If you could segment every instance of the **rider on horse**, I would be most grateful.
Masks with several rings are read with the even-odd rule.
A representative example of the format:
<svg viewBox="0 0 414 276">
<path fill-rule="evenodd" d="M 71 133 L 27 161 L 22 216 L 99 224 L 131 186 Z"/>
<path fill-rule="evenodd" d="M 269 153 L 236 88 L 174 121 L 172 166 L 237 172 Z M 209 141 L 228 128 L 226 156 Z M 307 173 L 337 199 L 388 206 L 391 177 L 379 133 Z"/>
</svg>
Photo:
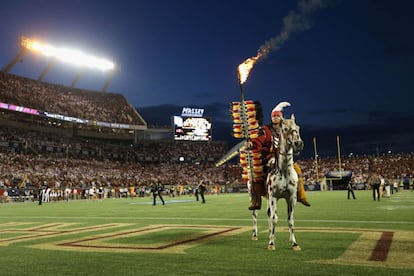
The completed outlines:
<svg viewBox="0 0 414 276">
<path fill-rule="evenodd" d="M 266 175 L 266 165 L 271 157 L 276 155 L 276 160 L 278 160 L 277 155 L 279 154 L 278 149 L 279 142 L 282 129 L 283 116 L 282 112 L 283 108 L 291 104 L 287 102 L 281 102 L 271 111 L 271 123 L 262 127 L 257 138 L 253 138 L 247 143 L 246 147 L 253 150 L 255 152 L 260 152 L 262 160 L 264 177 L 252 180 L 252 192 L 249 210 L 261 209 L 261 197 L 266 195 L 266 189 L 265 185 Z M 300 166 L 295 163 L 294 168 L 298 174 L 299 179 L 298 184 L 297 200 L 306 206 L 310 206 L 310 204 L 307 200 L 303 184 L 303 179 L 301 176 Z"/>
</svg>

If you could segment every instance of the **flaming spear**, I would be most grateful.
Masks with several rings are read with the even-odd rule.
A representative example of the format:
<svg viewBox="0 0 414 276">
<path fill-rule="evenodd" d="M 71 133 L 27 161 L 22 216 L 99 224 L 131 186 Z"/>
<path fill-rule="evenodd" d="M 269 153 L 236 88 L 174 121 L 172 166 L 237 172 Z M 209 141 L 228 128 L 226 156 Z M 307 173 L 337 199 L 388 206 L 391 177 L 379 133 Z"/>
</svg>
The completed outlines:
<svg viewBox="0 0 414 276">
<path fill-rule="evenodd" d="M 234 127 L 234 134 L 233 134 L 235 138 L 244 138 L 248 141 L 254 133 L 252 133 L 252 128 L 249 129 L 249 122 L 248 107 L 246 102 L 244 98 L 243 86 L 242 84 L 246 81 L 249 74 L 255 62 L 267 52 L 261 51 L 257 56 L 250 58 L 246 60 L 238 66 L 238 75 L 240 90 L 241 102 L 233 102 L 231 108 L 231 112 L 233 116 Z M 230 160 L 240 152 L 240 153 L 245 150 L 244 144 L 246 142 L 242 141 L 235 146 L 230 150 L 216 163 L 216 167 L 218 167 Z M 251 155 L 247 150 L 246 162 L 247 160 L 248 176 L 248 180 L 252 180 L 251 159 Z M 251 101 L 250 106 L 255 104 Z"/>
<path fill-rule="evenodd" d="M 238 66 L 238 76 L 240 87 L 241 103 L 234 102 L 232 108 L 234 138 L 244 138 L 248 141 L 255 136 L 257 137 L 257 132 L 258 124 L 256 118 L 252 118 L 248 109 L 249 106 L 252 106 L 255 114 L 255 105 L 253 101 L 247 103 L 244 98 L 243 84 L 246 80 L 255 63 L 261 59 L 265 58 L 269 53 L 278 49 L 287 41 L 292 33 L 302 31 L 309 29 L 312 25 L 310 19 L 314 12 L 326 5 L 325 1 L 319 0 L 300 0 L 298 4 L 299 11 L 290 12 L 289 15 L 283 18 L 283 22 L 284 24 L 279 35 L 268 40 L 260 47 L 256 56 L 247 59 Z M 257 159 L 254 152 L 251 150 L 246 150 L 245 159 L 242 160 L 242 151 L 240 147 L 240 162 L 243 162 L 242 166 L 248 170 L 248 181 L 253 181 L 253 174 L 252 170 L 256 173 L 257 166 L 255 167 Z M 253 127 L 251 126 L 252 122 L 257 125 Z M 253 169 L 252 169 L 252 160 L 253 162 Z M 243 171 L 243 177 L 245 172 Z"/>
<path fill-rule="evenodd" d="M 247 142 L 255 135 L 253 131 L 259 127 L 257 123 L 255 111 L 253 117 L 249 115 L 249 106 L 255 106 L 253 102 L 246 102 L 244 97 L 243 84 L 247 79 L 250 72 L 254 65 L 266 52 L 260 51 L 256 56 L 247 59 L 242 63 L 238 67 L 238 76 L 240 88 L 240 94 L 241 100 L 239 109 L 240 113 L 241 131 L 240 136 L 246 139 Z M 252 168 L 254 164 L 252 164 L 253 154 L 250 149 L 245 149 L 245 155 L 242 155 L 242 152 L 240 153 L 241 159 L 245 158 L 247 173 L 247 179 L 251 184 L 253 180 L 253 175 Z M 252 122 L 256 126 L 251 127 Z"/>
</svg>

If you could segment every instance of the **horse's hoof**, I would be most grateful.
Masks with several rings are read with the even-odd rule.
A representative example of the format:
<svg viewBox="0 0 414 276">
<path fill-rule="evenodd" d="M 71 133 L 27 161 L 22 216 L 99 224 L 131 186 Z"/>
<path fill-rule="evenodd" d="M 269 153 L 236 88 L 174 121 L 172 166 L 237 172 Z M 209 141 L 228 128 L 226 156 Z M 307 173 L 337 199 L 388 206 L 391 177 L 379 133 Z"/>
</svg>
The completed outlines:
<svg viewBox="0 0 414 276">
<path fill-rule="evenodd" d="M 256 236 L 252 236 L 252 238 L 251 239 L 255 241 L 259 240 L 258 239 L 258 237 Z"/>
<path fill-rule="evenodd" d="M 292 248 L 294 251 L 301 251 L 301 247 L 300 246 L 296 244 L 297 245 L 293 245 Z"/>
<path fill-rule="evenodd" d="M 274 244 L 270 245 L 269 243 L 268 248 L 268 250 L 270 250 L 274 251 L 276 249 Z"/>
</svg>

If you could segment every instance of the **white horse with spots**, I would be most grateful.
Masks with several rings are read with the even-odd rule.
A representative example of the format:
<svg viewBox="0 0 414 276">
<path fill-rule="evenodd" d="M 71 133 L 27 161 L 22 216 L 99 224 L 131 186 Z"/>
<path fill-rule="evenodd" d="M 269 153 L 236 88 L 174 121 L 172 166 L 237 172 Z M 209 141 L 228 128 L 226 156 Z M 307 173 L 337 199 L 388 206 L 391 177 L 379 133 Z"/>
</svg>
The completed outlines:
<svg viewBox="0 0 414 276">
<path fill-rule="evenodd" d="M 281 198 L 285 198 L 288 208 L 288 222 L 290 235 L 290 239 L 293 249 L 300 250 L 300 248 L 297 244 L 294 234 L 294 223 L 293 214 L 297 199 L 297 187 L 298 177 L 296 172 L 293 167 L 293 154 L 300 152 L 303 148 L 303 142 L 300 136 L 300 128 L 296 124 L 294 115 L 292 114 L 290 119 L 284 119 L 282 126 L 282 131 L 278 147 L 278 152 L 269 160 L 268 167 L 269 165 L 266 183 L 269 197 L 268 199 L 267 210 L 269 226 L 269 243 L 268 247 L 271 251 L 275 249 L 275 227 L 278 220 L 277 211 L 277 201 Z M 253 210 L 252 215 L 253 223 L 252 240 L 258 240 L 258 231 L 257 224 L 258 210 Z M 249 181 L 247 184 L 249 191 L 251 195 L 251 184 Z M 275 161 L 278 156 L 278 162 Z"/>
<path fill-rule="evenodd" d="M 269 169 L 266 181 L 268 195 L 267 206 L 267 210 L 269 229 L 269 237 L 268 250 L 275 250 L 275 228 L 278 221 L 277 208 L 277 203 L 279 199 L 283 198 L 286 200 L 287 206 L 289 233 L 289 239 L 294 250 L 300 250 L 300 248 L 296 241 L 294 233 L 294 210 L 297 200 L 297 192 L 298 176 L 293 166 L 293 154 L 301 151 L 304 145 L 300 135 L 300 129 L 295 120 L 295 116 L 292 114 L 290 119 L 284 119 L 279 141 L 278 149 L 274 156 L 268 162 Z"/>
</svg>

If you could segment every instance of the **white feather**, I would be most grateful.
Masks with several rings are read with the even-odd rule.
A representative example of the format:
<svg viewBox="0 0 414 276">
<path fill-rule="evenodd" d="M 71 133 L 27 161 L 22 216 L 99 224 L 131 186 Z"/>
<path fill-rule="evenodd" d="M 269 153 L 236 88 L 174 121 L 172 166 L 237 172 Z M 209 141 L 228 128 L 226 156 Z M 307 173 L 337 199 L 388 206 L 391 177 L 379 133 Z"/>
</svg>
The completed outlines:
<svg viewBox="0 0 414 276">
<path fill-rule="evenodd" d="M 277 111 L 282 111 L 284 107 L 287 107 L 291 105 L 289 102 L 281 102 L 277 105 L 276 105 L 272 111 L 272 112 Z"/>
</svg>

